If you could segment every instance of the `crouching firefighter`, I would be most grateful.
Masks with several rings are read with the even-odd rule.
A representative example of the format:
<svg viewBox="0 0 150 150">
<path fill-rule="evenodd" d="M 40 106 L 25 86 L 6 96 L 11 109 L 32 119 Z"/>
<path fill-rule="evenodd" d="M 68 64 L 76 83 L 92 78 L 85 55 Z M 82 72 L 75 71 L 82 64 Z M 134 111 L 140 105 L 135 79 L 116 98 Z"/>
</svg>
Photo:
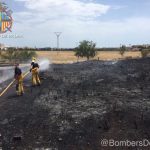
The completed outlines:
<svg viewBox="0 0 150 150">
<path fill-rule="evenodd" d="M 37 59 L 33 58 L 32 59 L 31 67 L 30 71 L 32 74 L 32 86 L 36 86 L 36 85 L 40 86 L 41 82 L 39 76 L 39 64 L 34 61 Z"/>
<path fill-rule="evenodd" d="M 18 96 L 19 94 L 19 96 L 24 94 L 23 80 L 23 77 L 21 69 L 19 68 L 19 64 L 16 64 L 15 66 L 14 77 L 16 80 L 16 92 Z"/>
</svg>

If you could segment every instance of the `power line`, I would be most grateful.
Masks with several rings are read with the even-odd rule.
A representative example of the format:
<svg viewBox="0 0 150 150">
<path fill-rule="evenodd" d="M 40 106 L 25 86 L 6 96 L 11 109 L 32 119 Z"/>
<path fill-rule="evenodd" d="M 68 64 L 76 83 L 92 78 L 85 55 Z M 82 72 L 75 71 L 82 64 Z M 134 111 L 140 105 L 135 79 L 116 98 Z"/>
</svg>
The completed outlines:
<svg viewBox="0 0 150 150">
<path fill-rule="evenodd" d="M 60 34 L 61 36 L 62 32 L 54 32 L 55 36 L 56 34 L 57 40 L 57 49 L 59 49 L 59 42 Z"/>
</svg>

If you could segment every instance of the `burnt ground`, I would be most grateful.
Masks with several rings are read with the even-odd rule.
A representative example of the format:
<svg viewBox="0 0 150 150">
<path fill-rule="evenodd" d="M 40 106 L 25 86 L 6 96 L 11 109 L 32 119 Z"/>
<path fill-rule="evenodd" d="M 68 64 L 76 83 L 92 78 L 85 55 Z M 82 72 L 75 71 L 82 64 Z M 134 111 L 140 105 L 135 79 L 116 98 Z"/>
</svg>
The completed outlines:
<svg viewBox="0 0 150 150">
<path fill-rule="evenodd" d="M 73 64 L 61 65 L 52 65 L 50 70 L 41 74 L 42 79 L 42 83 L 41 87 L 32 88 L 29 81 L 25 81 L 26 94 L 22 97 L 15 97 L 15 93 L 13 86 L 4 97 L 0 98 L 0 127 L 1 139 L 3 150 L 42 150 L 47 148 L 47 150 L 107 150 L 112 149 L 116 150 L 139 149 L 136 147 L 103 147 L 101 144 L 101 139 L 106 139 L 138 141 L 145 139 L 150 140 L 150 58 L 145 59 L 133 60 L 127 60 L 115 62 L 92 61 Z M 140 149 L 144 150 L 148 147 L 140 147 Z"/>
</svg>

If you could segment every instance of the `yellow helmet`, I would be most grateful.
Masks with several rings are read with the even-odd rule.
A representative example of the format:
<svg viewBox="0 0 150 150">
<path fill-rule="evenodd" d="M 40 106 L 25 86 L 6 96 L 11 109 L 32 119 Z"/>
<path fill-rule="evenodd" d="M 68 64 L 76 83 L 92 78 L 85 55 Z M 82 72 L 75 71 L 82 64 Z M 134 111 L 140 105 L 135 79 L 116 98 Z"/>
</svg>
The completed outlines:
<svg viewBox="0 0 150 150">
<path fill-rule="evenodd" d="M 32 62 L 36 60 L 36 58 L 34 57 L 32 57 Z"/>
</svg>

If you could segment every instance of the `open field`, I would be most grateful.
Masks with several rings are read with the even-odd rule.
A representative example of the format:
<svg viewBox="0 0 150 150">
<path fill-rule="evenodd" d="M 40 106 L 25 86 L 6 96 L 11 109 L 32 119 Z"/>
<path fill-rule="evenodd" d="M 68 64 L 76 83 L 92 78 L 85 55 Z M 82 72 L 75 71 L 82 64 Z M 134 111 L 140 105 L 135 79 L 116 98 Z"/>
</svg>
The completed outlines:
<svg viewBox="0 0 150 150">
<path fill-rule="evenodd" d="M 77 58 L 78 57 L 74 56 L 74 52 L 72 51 L 62 51 L 58 52 L 54 51 L 38 51 L 36 52 L 39 58 L 40 57 L 41 57 L 50 59 L 52 63 L 59 63 L 57 64 L 66 63 L 70 63 L 77 62 Z M 102 52 L 98 52 L 98 53 L 94 59 L 98 59 L 99 58 L 101 60 L 115 60 L 129 58 L 129 57 L 136 58 L 141 57 L 141 53 L 138 51 L 130 52 L 126 52 L 123 58 L 122 56 L 121 56 L 118 51 L 112 51 L 114 52 L 110 51 L 100 51 Z M 83 61 L 87 59 L 85 58 L 79 58 L 79 61 Z"/>
<path fill-rule="evenodd" d="M 60 64 L 64 64 L 77 62 L 77 61 L 81 62 L 86 60 L 86 58 L 79 58 L 79 59 L 73 54 L 76 54 L 72 51 L 58 51 L 60 52 L 54 51 L 36 51 L 38 57 L 41 58 L 45 58 L 43 59 L 47 58 L 52 62 L 50 63 Z M 97 51 L 97 55 L 91 60 L 117 60 L 129 58 L 140 58 L 141 56 L 141 52 L 137 51 L 132 51 L 132 52 L 130 51 L 126 52 L 123 57 L 120 55 L 119 51 L 99 51 L 98 53 Z M 0 62 L 1 66 L 2 64 L 2 62 Z M 5 61 L 5 65 L 7 65 L 6 63 Z"/>
</svg>

